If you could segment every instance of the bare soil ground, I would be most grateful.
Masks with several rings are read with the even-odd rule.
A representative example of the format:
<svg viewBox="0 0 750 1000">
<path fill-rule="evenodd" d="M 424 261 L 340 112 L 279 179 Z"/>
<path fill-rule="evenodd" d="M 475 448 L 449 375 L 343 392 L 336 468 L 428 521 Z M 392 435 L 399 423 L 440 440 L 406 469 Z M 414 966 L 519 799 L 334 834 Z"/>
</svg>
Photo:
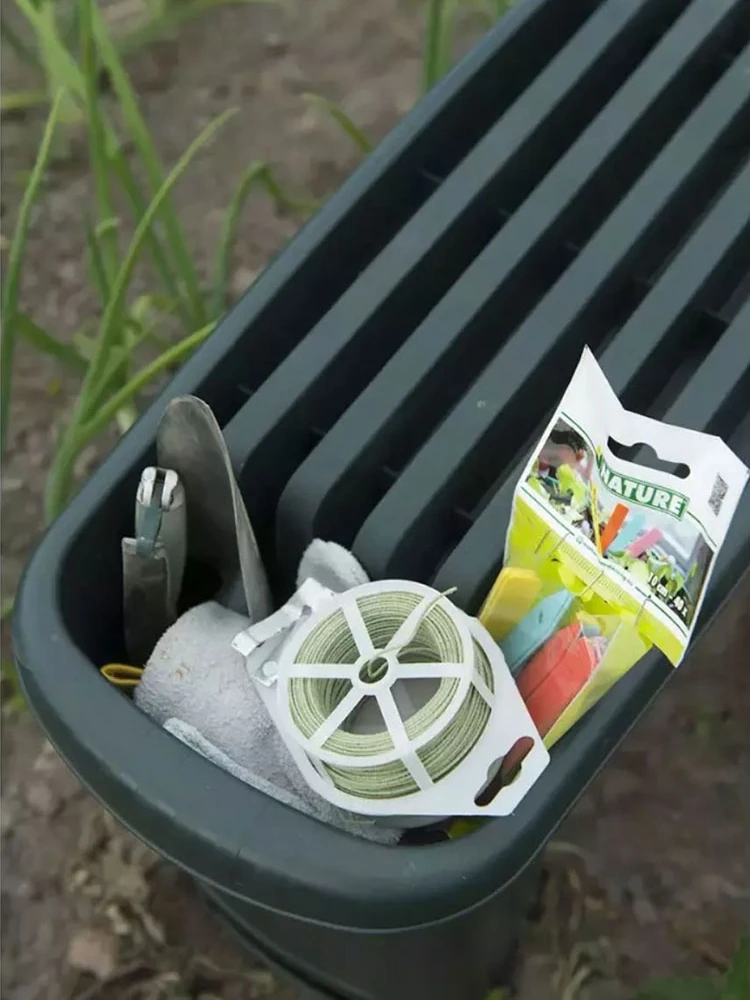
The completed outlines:
<svg viewBox="0 0 750 1000">
<path fill-rule="evenodd" d="M 750 688 L 747 671 L 750 618 L 747 585 L 563 826 L 548 853 L 548 877 L 537 921 L 529 925 L 517 983 L 519 1000 L 624 1000 L 653 975 L 707 972 L 726 965 L 739 933 L 750 926 Z M 2 997 L 6 1000 L 238 1000 L 257 997 L 291 1000 L 291 993 L 246 959 L 184 878 L 119 828 L 77 784 L 26 713 L 5 721 L 2 737 Z M 312 89 L 335 99 L 377 140 L 417 98 L 422 27 L 420 6 L 408 0 L 380 0 L 366 4 L 343 0 L 291 0 L 283 6 L 244 5 L 221 9 L 135 57 L 129 65 L 166 162 L 173 162 L 202 125 L 227 106 L 240 105 L 241 112 L 181 184 L 178 198 L 190 239 L 206 269 L 222 214 L 242 169 L 255 157 L 270 160 L 293 189 L 321 196 L 333 190 L 357 160 L 349 142 L 305 105 L 301 93 Z M 17 360 L 10 454 L 3 470 L 3 588 L 10 594 L 41 528 L 41 490 L 51 451 L 53 421 L 70 404 L 70 385 L 44 361 L 22 352 Z M 35 315 L 55 330 L 70 333 L 95 307 L 84 273 L 80 219 L 88 196 L 82 143 L 76 135 L 54 169 L 35 226 L 24 293 Z M 234 290 L 238 294 L 296 230 L 296 220 L 281 216 L 259 195 L 249 203 L 235 261 Z M 32 161 L 40 121 L 33 117 L 3 124 L 3 229 L 7 232 L 21 194 L 18 176 Z"/>
</svg>

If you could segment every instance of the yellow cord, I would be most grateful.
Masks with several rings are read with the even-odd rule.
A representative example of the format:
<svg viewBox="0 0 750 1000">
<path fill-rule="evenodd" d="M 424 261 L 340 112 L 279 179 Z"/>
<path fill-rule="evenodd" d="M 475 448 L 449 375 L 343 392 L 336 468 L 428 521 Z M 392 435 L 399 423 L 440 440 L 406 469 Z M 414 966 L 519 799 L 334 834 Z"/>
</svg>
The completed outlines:
<svg viewBox="0 0 750 1000">
<path fill-rule="evenodd" d="M 135 688 L 140 681 L 144 669 L 141 667 L 118 663 L 110 663 L 100 668 L 100 672 L 109 682 L 118 687 L 125 688 Z"/>
</svg>

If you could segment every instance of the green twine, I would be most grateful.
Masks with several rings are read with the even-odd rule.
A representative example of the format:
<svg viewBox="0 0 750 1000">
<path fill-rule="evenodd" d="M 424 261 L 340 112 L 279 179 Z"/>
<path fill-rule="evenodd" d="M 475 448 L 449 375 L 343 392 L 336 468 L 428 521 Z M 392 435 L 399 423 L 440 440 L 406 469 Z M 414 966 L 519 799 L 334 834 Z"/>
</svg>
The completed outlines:
<svg viewBox="0 0 750 1000">
<path fill-rule="evenodd" d="M 470 685 L 465 700 L 449 725 L 416 753 L 433 781 L 440 781 L 461 763 L 477 743 L 489 719 L 490 708 L 474 686 Z M 324 764 L 336 788 L 359 798 L 384 799 L 403 797 L 419 790 L 419 786 L 401 760 L 384 764 L 357 768 Z M 347 679 L 304 677 L 291 679 L 289 683 L 289 708 L 293 722 L 306 738 L 311 738 L 353 687 Z M 399 663 L 453 663 L 462 661 L 463 651 L 460 635 L 450 614 L 438 603 L 429 607 L 410 642 L 398 652 Z M 295 658 L 296 664 L 354 664 L 361 654 L 340 608 L 323 620 L 303 642 Z M 412 592 L 390 591 L 358 598 L 356 603 L 376 651 L 386 648 L 400 626 L 423 599 Z M 351 717 L 327 739 L 323 748 L 352 758 L 375 755 L 393 749 L 393 742 L 387 729 L 371 734 L 357 734 L 346 728 L 351 722 Z M 425 704 L 403 723 L 410 740 L 416 739 L 447 711 L 460 680 L 441 677 L 435 692 Z M 494 680 L 488 657 L 474 640 L 475 668 L 489 690 L 494 693 Z M 388 667 L 376 654 L 365 669 L 370 680 L 378 680 Z"/>
</svg>

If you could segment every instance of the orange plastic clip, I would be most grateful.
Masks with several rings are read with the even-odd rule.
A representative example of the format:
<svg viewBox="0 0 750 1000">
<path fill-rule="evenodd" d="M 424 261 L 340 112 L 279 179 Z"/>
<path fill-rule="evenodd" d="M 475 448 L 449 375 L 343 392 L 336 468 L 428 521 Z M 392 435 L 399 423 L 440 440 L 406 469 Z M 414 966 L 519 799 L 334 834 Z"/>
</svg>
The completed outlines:
<svg viewBox="0 0 750 1000">
<path fill-rule="evenodd" d="M 601 534 L 601 552 L 605 553 L 618 534 L 624 523 L 629 512 L 629 508 L 626 505 L 618 503 L 613 510 L 607 523 Z"/>
<path fill-rule="evenodd" d="M 580 622 L 575 622 L 557 631 L 526 666 L 518 678 L 517 685 L 540 735 L 544 736 L 591 677 L 601 657 L 601 651 L 584 635 Z"/>
</svg>

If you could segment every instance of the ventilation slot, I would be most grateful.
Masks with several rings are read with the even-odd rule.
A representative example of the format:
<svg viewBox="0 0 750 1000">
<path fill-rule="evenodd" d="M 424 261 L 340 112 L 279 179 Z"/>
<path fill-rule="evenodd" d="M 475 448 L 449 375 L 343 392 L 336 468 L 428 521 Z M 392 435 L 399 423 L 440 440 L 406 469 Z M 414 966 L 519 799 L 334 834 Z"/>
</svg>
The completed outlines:
<svg viewBox="0 0 750 1000">
<path fill-rule="evenodd" d="M 236 330 L 235 341 L 225 356 L 226 364 L 212 368 L 195 391 L 209 402 L 223 425 L 276 368 L 320 318 L 324 316 L 433 191 L 432 183 L 424 181 L 428 163 L 436 165 L 440 174 L 447 175 L 471 149 L 494 120 L 525 90 L 554 54 L 578 28 L 596 4 L 589 0 L 574 0 L 561 6 L 554 0 L 548 0 L 521 12 L 500 29 L 508 36 L 506 45 L 490 49 L 480 71 L 455 85 L 462 97 L 443 103 L 432 116 L 425 110 L 408 143 L 394 156 L 390 164 L 362 190 L 361 182 L 344 224 L 333 223 L 313 253 L 308 253 L 282 286 L 265 300 L 255 294 L 241 303 L 225 323 Z M 463 113 L 466 106 L 473 107 L 471 116 Z M 246 373 L 237 381 L 238 371 Z M 310 228 L 319 228 L 317 219 Z"/>
<path fill-rule="evenodd" d="M 740 7 L 710 9 L 694 4 L 676 21 L 681 5 L 661 7 L 673 16 L 641 31 L 639 46 L 631 48 L 610 77 L 610 87 L 598 91 L 596 113 L 578 103 L 574 114 L 566 113 L 566 128 L 574 124 L 580 134 L 566 136 L 563 154 L 535 152 L 531 162 L 546 168 L 533 189 L 534 171 L 523 170 L 523 186 L 502 185 L 501 229 L 452 284 L 442 284 L 442 298 L 338 421 L 332 408 L 326 416 L 331 432 L 294 475 L 280 502 L 277 536 L 280 550 L 293 562 L 298 548 L 313 534 L 333 534 L 348 544 L 381 498 L 388 482 L 377 471 L 383 465 L 402 471 L 509 338 L 552 289 L 575 255 L 577 245 L 592 235 L 682 127 L 699 102 L 718 84 L 725 66 L 726 39 L 742 20 Z M 632 277 L 623 269 L 587 316 L 593 344 L 616 332 L 616 323 L 627 318 L 622 301 L 636 307 Z M 471 510 L 495 477 L 483 468 L 476 484 L 465 468 L 461 507 Z M 664 246 L 674 245 L 685 213 L 676 190 L 669 223 L 662 224 Z M 649 265 L 645 251 L 657 245 L 653 233 L 637 247 L 646 273 Z M 383 322 L 377 337 L 389 336 Z M 694 200 L 697 186 L 687 186 Z M 717 161 L 716 174 L 722 175 L 722 163 Z"/>
<path fill-rule="evenodd" d="M 496 238 L 504 217 L 494 209 L 500 191 L 511 209 L 540 182 L 549 168 L 564 155 L 577 136 L 658 39 L 681 9 L 681 0 L 608 0 L 601 4 L 437 189 L 231 420 L 225 431 L 233 458 L 242 469 L 241 485 L 247 488 L 254 519 L 263 535 L 273 516 L 275 504 L 289 477 L 308 455 L 309 423 L 331 427 L 428 315 L 442 297 Z M 556 242 L 541 246 L 535 261 L 549 271 Z M 533 303 L 518 302 L 519 319 Z M 265 484 L 262 496 L 250 487 L 259 480 Z M 476 347 L 487 359 L 489 344 Z M 435 173 L 428 162 L 421 169 Z"/>
<path fill-rule="evenodd" d="M 483 286 L 467 283 L 525 210 L 511 216 L 499 235 L 432 314 L 434 318 L 452 297 L 477 306 L 488 293 L 490 304 L 461 326 L 461 337 L 478 321 L 493 331 L 499 346 L 492 359 L 450 412 L 434 406 L 440 424 L 407 464 L 396 483 L 366 518 L 354 546 L 373 574 L 385 576 L 409 574 L 428 580 L 443 559 L 446 544 L 456 545 L 467 521 L 454 511 L 477 512 L 491 487 L 518 454 L 518 442 L 538 432 L 538 400 L 558 400 L 585 343 L 597 350 L 616 391 L 632 409 L 647 409 L 662 392 L 656 406 L 665 407 L 712 345 L 718 326 L 704 324 L 702 337 L 686 354 L 685 346 L 702 314 L 714 316 L 730 300 L 735 313 L 750 257 L 748 206 L 750 199 L 748 104 L 748 50 L 720 76 L 724 40 L 711 31 L 712 56 L 700 62 L 704 69 L 701 86 L 690 90 L 698 106 L 688 110 L 681 104 L 677 130 L 653 144 L 659 150 L 553 287 L 539 300 L 520 325 L 492 283 L 492 269 L 486 268 Z M 398 434 L 398 443 L 383 450 L 382 458 L 391 465 L 409 436 Z M 685 18 L 703 16 L 708 7 L 693 3 L 672 33 L 684 30 Z M 528 199 L 539 215 L 545 206 L 543 182 Z M 744 16 L 739 22 L 746 42 L 749 27 Z M 675 128 L 675 118 L 661 115 L 660 120 Z M 683 93 L 676 73 L 673 94 Z M 568 224 L 563 233 L 570 239 L 576 229 Z"/>
</svg>

